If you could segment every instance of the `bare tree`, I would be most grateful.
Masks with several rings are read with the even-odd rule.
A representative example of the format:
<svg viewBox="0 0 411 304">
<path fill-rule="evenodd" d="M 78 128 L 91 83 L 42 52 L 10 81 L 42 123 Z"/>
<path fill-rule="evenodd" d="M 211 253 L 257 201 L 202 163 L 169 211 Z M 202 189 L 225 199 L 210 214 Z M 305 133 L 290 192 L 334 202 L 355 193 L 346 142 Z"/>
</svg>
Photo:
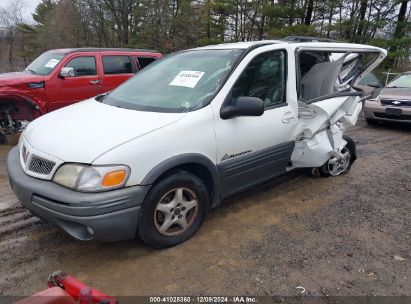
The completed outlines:
<svg viewBox="0 0 411 304">
<path fill-rule="evenodd" d="M 21 12 L 21 0 L 15 0 L 10 8 L 0 10 L 0 51 L 7 52 L 10 65 L 14 67 L 14 59 L 19 56 L 31 59 L 46 49 L 89 46 L 154 48 L 166 53 L 186 48 L 221 42 L 242 41 L 270 38 L 278 38 L 290 35 L 321 36 L 365 43 L 374 43 L 389 49 L 394 58 L 405 57 L 409 54 L 409 4 L 410 0 L 252 0 L 58 0 L 42 0 L 33 14 L 34 24 L 17 25 L 22 21 Z"/>
<path fill-rule="evenodd" d="M 23 21 L 22 12 L 23 4 L 21 0 L 16 0 L 11 2 L 8 7 L 4 8 L 0 8 L 0 29 L 3 31 L 5 39 L 8 44 L 8 59 L 11 70 L 14 70 L 14 51 L 16 40 L 17 31 L 16 29 L 18 24 L 21 24 Z"/>
</svg>

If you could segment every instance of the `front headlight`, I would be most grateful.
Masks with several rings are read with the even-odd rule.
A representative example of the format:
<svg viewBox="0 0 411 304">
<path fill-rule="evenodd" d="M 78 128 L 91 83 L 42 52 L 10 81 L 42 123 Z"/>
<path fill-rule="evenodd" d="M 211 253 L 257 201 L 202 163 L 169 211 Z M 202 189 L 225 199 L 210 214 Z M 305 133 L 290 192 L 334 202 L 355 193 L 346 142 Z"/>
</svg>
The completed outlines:
<svg viewBox="0 0 411 304">
<path fill-rule="evenodd" d="M 124 186 L 128 178 L 130 171 L 129 167 L 123 165 L 117 166 L 92 166 L 80 164 L 65 164 L 58 169 L 53 178 L 53 182 L 66 187 L 80 191 L 92 192 L 108 190 L 119 188 Z"/>
</svg>

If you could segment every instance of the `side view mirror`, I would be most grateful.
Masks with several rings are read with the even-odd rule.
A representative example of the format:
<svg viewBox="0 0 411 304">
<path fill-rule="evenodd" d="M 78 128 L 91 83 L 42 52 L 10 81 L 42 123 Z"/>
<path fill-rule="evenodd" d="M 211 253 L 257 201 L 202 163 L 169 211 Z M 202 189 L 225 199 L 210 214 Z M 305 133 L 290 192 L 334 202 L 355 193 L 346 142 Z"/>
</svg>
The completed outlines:
<svg viewBox="0 0 411 304">
<path fill-rule="evenodd" d="M 61 70 L 59 75 L 64 78 L 69 77 L 73 77 L 75 76 L 74 69 L 75 68 L 69 67 L 63 67 Z"/>
<path fill-rule="evenodd" d="M 264 101 L 257 97 L 239 96 L 233 103 L 233 105 L 223 107 L 220 111 L 220 117 L 223 119 L 228 119 L 239 116 L 261 116 L 264 112 Z"/>
</svg>

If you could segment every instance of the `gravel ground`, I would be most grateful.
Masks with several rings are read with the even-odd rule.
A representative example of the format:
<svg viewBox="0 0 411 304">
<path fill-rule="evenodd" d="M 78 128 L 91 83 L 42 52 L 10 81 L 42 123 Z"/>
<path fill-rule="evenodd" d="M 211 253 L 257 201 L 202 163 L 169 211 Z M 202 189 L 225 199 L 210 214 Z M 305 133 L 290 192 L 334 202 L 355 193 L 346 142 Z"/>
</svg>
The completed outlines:
<svg viewBox="0 0 411 304">
<path fill-rule="evenodd" d="M 360 296 L 364 295 L 395 296 L 411 296 L 411 127 L 392 125 L 368 126 L 361 120 L 356 127 L 346 132 L 357 142 L 358 158 L 348 175 L 332 178 L 313 178 L 302 172 L 295 172 L 278 180 L 234 197 L 210 213 L 201 229 L 192 239 L 181 245 L 165 250 L 153 250 L 136 241 L 102 244 L 74 241 L 63 233 L 33 217 L 17 203 L 9 188 L 3 166 L 0 177 L 0 295 L 29 295 L 44 288 L 46 277 L 56 269 L 67 271 L 104 292 L 117 296 L 138 295 L 235 295 L 241 294 L 295 296 L 305 289 L 304 295 L 331 296 Z M 0 157 L 4 160 L 8 147 L 0 148 Z"/>
</svg>

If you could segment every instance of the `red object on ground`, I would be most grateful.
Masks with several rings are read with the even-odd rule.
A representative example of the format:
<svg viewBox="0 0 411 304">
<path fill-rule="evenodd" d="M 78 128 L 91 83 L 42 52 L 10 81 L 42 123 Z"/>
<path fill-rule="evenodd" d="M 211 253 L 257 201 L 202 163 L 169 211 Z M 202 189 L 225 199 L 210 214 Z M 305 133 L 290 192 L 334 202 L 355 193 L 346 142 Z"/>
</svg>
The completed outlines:
<svg viewBox="0 0 411 304">
<path fill-rule="evenodd" d="M 59 287 L 52 287 L 37 293 L 20 301 L 19 301 L 14 304 L 76 304 L 76 301 L 65 291 Z"/>
<path fill-rule="evenodd" d="M 61 288 L 75 300 L 82 304 L 91 304 L 95 303 L 108 304 L 118 304 L 118 301 L 114 298 L 103 293 L 96 289 L 90 287 L 86 285 L 72 276 L 59 271 L 52 274 L 49 278 L 48 282 L 48 286 L 51 288 L 57 286 Z"/>
</svg>

